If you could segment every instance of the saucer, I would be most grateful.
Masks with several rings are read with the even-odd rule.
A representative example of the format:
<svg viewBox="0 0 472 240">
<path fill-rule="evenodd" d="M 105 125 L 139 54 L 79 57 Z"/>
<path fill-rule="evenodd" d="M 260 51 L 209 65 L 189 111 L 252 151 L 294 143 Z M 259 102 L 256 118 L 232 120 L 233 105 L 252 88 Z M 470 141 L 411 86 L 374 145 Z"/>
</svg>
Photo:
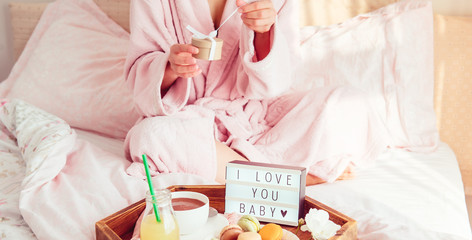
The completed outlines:
<svg viewBox="0 0 472 240">
<path fill-rule="evenodd" d="M 221 214 L 216 215 L 208 218 L 208 220 L 206 224 L 198 231 L 194 233 L 190 234 L 180 235 L 180 240 L 193 240 L 197 239 L 202 240 L 209 240 L 215 237 L 218 237 L 221 230 L 221 229 L 229 224 L 228 220 Z"/>
<path fill-rule="evenodd" d="M 297 236 L 293 233 L 284 229 L 283 230 L 283 235 L 282 240 L 299 240 L 298 236 Z"/>
</svg>

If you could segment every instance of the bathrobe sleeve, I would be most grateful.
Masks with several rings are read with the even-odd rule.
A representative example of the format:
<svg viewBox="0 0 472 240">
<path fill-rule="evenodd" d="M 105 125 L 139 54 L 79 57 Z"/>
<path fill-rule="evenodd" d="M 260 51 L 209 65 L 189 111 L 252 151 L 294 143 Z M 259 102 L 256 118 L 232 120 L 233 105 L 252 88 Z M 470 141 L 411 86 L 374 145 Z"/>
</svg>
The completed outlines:
<svg viewBox="0 0 472 240">
<path fill-rule="evenodd" d="M 255 99 L 261 99 L 275 97 L 280 95 L 289 90 L 292 83 L 292 72 L 296 65 L 296 62 L 299 58 L 299 41 L 298 6 L 298 1 L 292 0 L 273 0 L 274 8 L 278 11 L 276 21 L 271 30 L 271 48 L 269 54 L 261 61 L 255 61 L 254 35 L 254 31 L 243 25 L 241 32 L 240 51 L 241 64 L 238 70 L 238 78 L 237 83 L 238 91 L 243 94 L 246 98 Z"/>
<path fill-rule="evenodd" d="M 171 13 L 167 1 L 137 0 L 132 0 L 130 8 L 130 44 L 125 65 L 125 74 L 128 85 L 133 91 L 134 98 L 137 109 L 144 116 L 148 117 L 162 115 L 170 115 L 181 109 L 186 103 L 189 97 L 190 85 L 190 79 L 178 78 L 164 96 L 161 95 L 161 87 L 164 74 L 168 62 L 170 47 L 177 42 L 173 28 L 167 28 L 167 26 L 173 26 Z"/>
</svg>

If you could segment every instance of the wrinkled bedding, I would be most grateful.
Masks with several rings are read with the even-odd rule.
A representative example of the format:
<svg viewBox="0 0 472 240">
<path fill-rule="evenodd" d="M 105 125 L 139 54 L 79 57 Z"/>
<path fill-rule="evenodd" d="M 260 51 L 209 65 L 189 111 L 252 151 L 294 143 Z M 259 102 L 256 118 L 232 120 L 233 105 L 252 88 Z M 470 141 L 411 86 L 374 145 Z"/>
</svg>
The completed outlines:
<svg viewBox="0 0 472 240">
<path fill-rule="evenodd" d="M 37 108 L 20 101 L 14 100 L 10 102 L 5 102 L 1 109 L 0 117 L 3 128 L 2 135 L 5 154 L 12 155 L 9 165 L 10 170 L 1 170 L 8 172 L 14 170 L 13 178 L 9 178 L 2 182 L 2 192 L 9 193 L 7 199 L 0 200 L 6 204 L 2 205 L 2 225 L 9 226 L 21 225 L 23 218 L 39 239 L 92 239 L 94 235 L 94 222 L 128 205 L 141 199 L 146 186 L 143 181 L 129 176 L 124 172 L 127 162 L 122 156 L 110 153 L 92 145 L 88 142 L 77 138 L 76 132 L 62 120 Z M 18 239 L 11 236 L 8 232 L 4 232 L 7 239 Z M 31 235 L 25 229 L 22 238 Z M 19 209 L 19 212 L 10 212 L 4 210 Z"/>
<path fill-rule="evenodd" d="M 104 137 L 97 134 L 71 128 L 60 119 L 21 101 L 3 101 L 0 111 L 0 180 L 0 239 L 95 239 L 94 226 L 95 222 L 143 198 L 147 186 L 144 180 L 129 176 L 125 171 L 130 162 L 124 158 L 121 140 Z M 462 183 L 457 162 L 451 149 L 442 142 L 437 151 L 428 154 L 408 152 L 404 150 L 390 150 L 384 153 L 374 165 L 358 171 L 355 179 L 307 187 L 308 195 L 357 220 L 359 239 L 471 239 Z M 156 175 L 153 179 L 155 186 L 161 188 L 178 184 L 216 184 L 195 175 L 178 173 Z"/>
<path fill-rule="evenodd" d="M 62 239 L 95 239 L 95 222 L 143 198 L 147 187 L 142 176 L 131 176 L 126 171 L 132 163 L 125 158 L 122 140 L 106 137 L 97 133 L 123 138 L 132 121 L 126 118 L 136 119 L 125 110 L 132 108 L 124 89 L 113 81 L 121 81 L 125 48 L 115 48 L 127 45 L 128 35 L 122 28 L 112 21 L 91 1 L 56 1 L 63 11 L 49 11 L 42 20 L 29 42 L 23 54 L 9 78 L 2 83 L 3 90 L 17 89 L 16 94 L 1 95 L 7 99 L 0 102 L 0 239 Z M 308 187 L 306 194 L 357 220 L 359 239 L 472 239 L 459 168 L 454 154 L 446 144 L 440 143 L 432 104 L 433 84 L 432 29 L 431 6 L 429 2 L 401 1 L 399 3 L 349 20 L 341 24 L 324 27 L 306 27 L 301 30 L 302 63 L 299 68 L 295 90 L 329 86 L 349 85 L 367 92 L 376 111 L 388 132 L 391 147 L 372 164 L 356 171 L 356 178 Z M 196 175 L 179 173 L 157 173 L 153 178 L 154 186 L 161 188 L 178 184 L 217 184 Z M 55 46 L 56 51 L 74 57 L 78 64 L 69 64 L 61 58 L 48 58 L 46 53 L 52 54 L 50 46 Z M 83 109 L 91 110 L 102 123 L 126 122 L 126 126 L 120 130 L 115 125 L 106 127 L 88 121 L 92 116 Z M 72 47 L 66 44 L 90 44 L 89 41 L 75 41 L 80 37 L 96 41 L 92 45 L 105 53 L 100 54 L 88 46 Z M 108 66 L 107 78 L 99 71 L 84 72 L 82 68 L 92 66 L 104 69 L 104 64 Z M 102 64 L 93 64 L 83 50 L 89 48 L 91 56 L 100 55 L 111 61 L 92 58 Z M 107 88 L 96 95 L 97 85 L 104 79 L 110 80 Z M 84 99 L 97 100 L 75 108 L 70 103 L 83 103 Z M 20 97 L 39 106 L 47 112 L 14 98 Z M 115 108 L 122 111 L 120 117 L 104 115 L 105 111 L 116 114 Z M 58 35 L 65 37 L 67 41 L 49 42 Z M 59 62 L 75 68 L 64 71 Z M 99 105 L 105 109 L 98 111 L 87 106 Z M 76 87 L 79 79 L 82 87 L 70 88 L 70 82 Z M 119 49 L 112 58 L 108 51 Z M 125 103 L 117 104 L 116 96 Z M 102 99 L 112 99 L 105 105 Z M 43 86 L 46 92 L 34 86 Z M 59 103 L 60 109 L 50 103 Z M 75 77 L 68 78 L 58 77 L 63 75 Z M 71 98 L 72 88 L 76 98 Z M 46 66 L 42 59 L 49 59 Z M 43 45 L 34 46 L 40 40 Z M 82 78 L 82 73 L 91 78 Z M 85 128 L 93 132 L 78 129 Z M 40 36 L 47 29 L 47 34 Z"/>
</svg>

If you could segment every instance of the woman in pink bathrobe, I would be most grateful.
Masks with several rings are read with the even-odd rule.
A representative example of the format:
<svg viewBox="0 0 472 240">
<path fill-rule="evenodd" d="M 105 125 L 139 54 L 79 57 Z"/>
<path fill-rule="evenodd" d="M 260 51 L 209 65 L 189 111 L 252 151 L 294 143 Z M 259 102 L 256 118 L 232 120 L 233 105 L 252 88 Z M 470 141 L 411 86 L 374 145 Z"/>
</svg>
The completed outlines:
<svg viewBox="0 0 472 240">
<path fill-rule="evenodd" d="M 127 82 L 133 90 L 136 106 L 143 117 L 128 133 L 125 144 L 126 149 L 133 163 L 128 169 L 128 174 L 145 176 L 141 156 L 145 153 L 149 158 L 150 168 L 153 174 L 165 172 L 183 172 L 195 174 L 223 182 L 225 163 L 236 159 L 307 167 L 308 171 L 307 185 L 326 181 L 330 182 L 350 175 L 352 167 L 371 161 L 386 147 L 380 123 L 369 109 L 369 105 L 362 92 L 351 88 L 335 86 L 308 90 L 304 92 L 290 92 L 293 74 L 299 55 L 297 0 L 263 0 L 247 3 L 242 0 L 132 0 L 131 5 L 131 43 L 126 63 Z M 218 37 L 224 40 L 221 60 L 215 61 L 198 60 L 191 56 L 199 50 L 191 45 L 192 33 L 185 28 L 189 25 L 203 34 L 208 34 L 218 28 L 226 20 L 218 31 Z M 235 16 L 229 17 L 238 6 L 240 11 Z"/>
</svg>

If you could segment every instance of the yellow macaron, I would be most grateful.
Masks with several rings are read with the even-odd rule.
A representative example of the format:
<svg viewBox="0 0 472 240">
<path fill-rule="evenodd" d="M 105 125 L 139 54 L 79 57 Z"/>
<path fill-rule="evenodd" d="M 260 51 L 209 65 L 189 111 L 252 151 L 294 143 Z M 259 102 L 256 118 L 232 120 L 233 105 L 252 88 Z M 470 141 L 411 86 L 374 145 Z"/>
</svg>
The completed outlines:
<svg viewBox="0 0 472 240">
<path fill-rule="evenodd" d="M 258 232 L 261 236 L 262 240 L 281 240 L 283 236 L 283 230 L 281 226 L 273 223 L 270 223 L 261 228 L 262 229 Z"/>
</svg>

